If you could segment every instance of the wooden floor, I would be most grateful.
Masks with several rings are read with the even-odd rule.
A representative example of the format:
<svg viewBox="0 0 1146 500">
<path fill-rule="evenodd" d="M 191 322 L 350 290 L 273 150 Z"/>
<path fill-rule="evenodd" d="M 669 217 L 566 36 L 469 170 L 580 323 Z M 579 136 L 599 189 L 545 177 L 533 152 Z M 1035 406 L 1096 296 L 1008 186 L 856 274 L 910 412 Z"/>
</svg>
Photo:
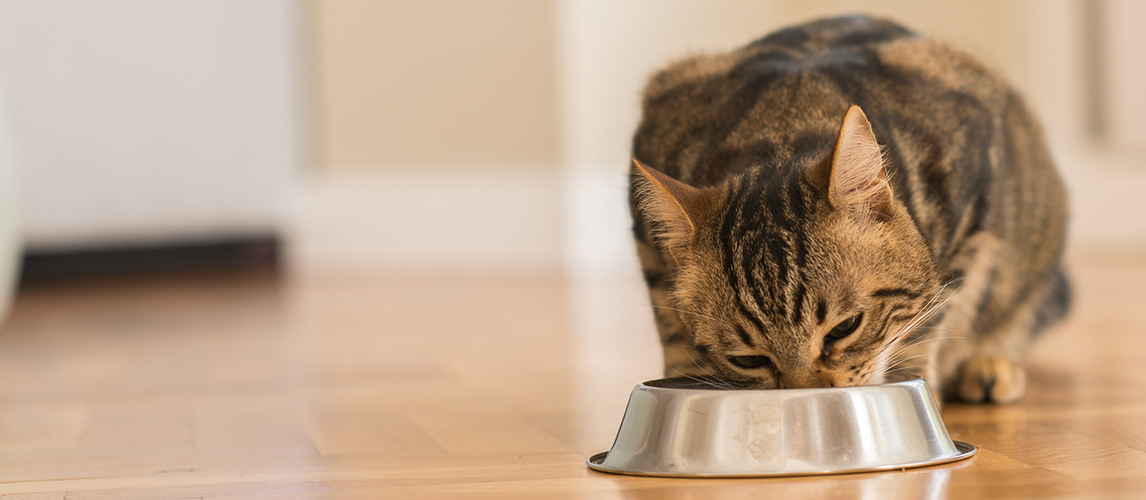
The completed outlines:
<svg viewBox="0 0 1146 500">
<path fill-rule="evenodd" d="M 813 478 L 737 480 L 650 479 L 608 475 L 587 470 L 584 458 L 610 446 L 633 384 L 658 375 L 658 354 L 639 280 L 586 281 L 396 281 L 280 280 L 256 276 L 196 276 L 42 284 L 24 289 L 0 338 L 0 493 L 22 498 L 386 498 L 891 498 L 1138 497 L 1146 493 L 1146 256 L 1074 259 L 1078 306 L 1068 326 L 1044 339 L 1034 356 L 1029 397 L 1012 407 L 946 405 L 943 414 L 953 437 L 982 447 L 974 459 L 951 465 L 898 472 Z"/>
</svg>

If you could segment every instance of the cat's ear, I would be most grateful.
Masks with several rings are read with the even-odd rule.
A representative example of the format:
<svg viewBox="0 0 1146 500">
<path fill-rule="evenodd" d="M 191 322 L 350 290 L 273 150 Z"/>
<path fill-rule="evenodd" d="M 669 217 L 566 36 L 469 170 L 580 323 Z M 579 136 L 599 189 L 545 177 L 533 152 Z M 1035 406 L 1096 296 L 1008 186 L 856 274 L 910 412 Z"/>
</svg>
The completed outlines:
<svg viewBox="0 0 1146 500">
<path fill-rule="evenodd" d="M 847 112 L 840 130 L 832 158 L 829 185 L 829 200 L 835 208 L 849 212 L 861 220 L 884 222 L 891 217 L 893 205 L 893 194 L 883 162 L 882 153 L 868 120 L 859 106 L 852 105 Z"/>
<path fill-rule="evenodd" d="M 633 158 L 634 170 L 634 181 L 637 186 L 639 208 L 646 218 L 653 222 L 655 237 L 663 242 L 676 262 L 680 263 L 687 258 L 698 228 L 715 210 L 719 202 L 719 191 L 711 188 L 699 189 L 685 184 Z"/>
</svg>

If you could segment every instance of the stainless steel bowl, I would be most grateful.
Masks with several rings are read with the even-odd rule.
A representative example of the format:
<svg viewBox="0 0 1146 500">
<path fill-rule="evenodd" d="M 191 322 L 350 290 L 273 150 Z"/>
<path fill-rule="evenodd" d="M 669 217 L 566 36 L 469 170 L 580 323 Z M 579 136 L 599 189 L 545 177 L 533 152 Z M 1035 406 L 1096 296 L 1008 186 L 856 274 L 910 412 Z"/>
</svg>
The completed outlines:
<svg viewBox="0 0 1146 500">
<path fill-rule="evenodd" d="M 699 477 L 768 476 L 829 474 L 906 468 L 941 464 L 970 457 L 977 450 L 973 445 L 951 441 L 926 382 L 918 377 L 905 377 L 880 385 L 837 388 L 770 390 L 724 390 L 690 379 L 662 379 L 642 383 L 633 390 L 612 450 L 592 456 L 587 466 L 598 471 L 633 475 Z"/>
</svg>

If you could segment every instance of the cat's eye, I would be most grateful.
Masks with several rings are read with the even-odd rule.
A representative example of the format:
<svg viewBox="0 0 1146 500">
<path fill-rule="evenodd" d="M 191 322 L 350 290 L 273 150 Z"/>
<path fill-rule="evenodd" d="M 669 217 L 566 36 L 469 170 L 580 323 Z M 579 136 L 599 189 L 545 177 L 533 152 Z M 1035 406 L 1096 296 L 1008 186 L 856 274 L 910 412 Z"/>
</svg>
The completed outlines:
<svg viewBox="0 0 1146 500">
<path fill-rule="evenodd" d="M 862 314 L 848 318 L 837 325 L 826 335 L 834 340 L 838 340 L 846 337 L 855 331 L 862 321 Z"/>
<path fill-rule="evenodd" d="M 733 356 L 728 359 L 733 364 L 744 369 L 755 369 L 767 367 L 771 368 L 773 364 L 770 358 L 766 356 Z"/>
<path fill-rule="evenodd" d="M 825 335 L 823 343 L 822 354 L 827 357 L 830 353 L 831 347 L 833 343 L 850 335 L 856 331 L 862 322 L 862 314 L 858 314 L 843 321 L 837 325 Z"/>
</svg>

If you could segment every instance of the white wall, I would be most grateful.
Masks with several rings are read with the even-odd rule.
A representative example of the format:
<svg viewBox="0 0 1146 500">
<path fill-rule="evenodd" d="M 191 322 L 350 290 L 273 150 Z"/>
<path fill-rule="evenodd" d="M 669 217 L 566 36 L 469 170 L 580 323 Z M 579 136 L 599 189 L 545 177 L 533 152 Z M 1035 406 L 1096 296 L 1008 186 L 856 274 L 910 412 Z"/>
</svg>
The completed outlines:
<svg viewBox="0 0 1146 500">
<path fill-rule="evenodd" d="M 781 3 L 746 0 L 721 0 L 701 2 L 686 0 L 638 0 L 621 2 L 605 0 L 558 0 L 557 17 L 560 152 L 564 168 L 564 241 L 566 262 L 575 274 L 633 272 L 636 268 L 627 203 L 627 174 L 631 138 L 639 118 L 639 96 L 646 80 L 657 69 L 671 61 L 692 53 L 730 49 L 744 44 L 780 26 Z"/>
<path fill-rule="evenodd" d="M 447 277 L 476 276 L 487 278 L 558 275 L 561 265 L 559 191 L 558 180 L 551 167 L 527 171 L 466 171 L 440 172 L 411 170 L 394 172 L 348 171 L 313 173 L 296 193 L 290 224 L 286 230 L 288 268 L 295 276 L 305 278 Z"/>
<path fill-rule="evenodd" d="M 639 118 L 639 95 L 646 79 L 659 67 L 690 52 L 728 49 L 739 46 L 778 26 L 777 3 L 731 0 L 708 1 L 664 0 L 611 1 L 605 0 L 559 0 L 557 12 L 560 151 L 564 165 L 562 225 L 566 267 L 570 278 L 569 297 L 570 321 L 574 336 L 573 358 L 583 376 L 576 381 L 576 393 L 591 421 L 613 419 L 619 408 L 591 405 L 600 401 L 624 401 L 632 381 L 660 377 L 662 368 L 646 290 L 639 276 L 631 235 L 626 186 L 631 136 Z M 597 366 L 625 366 L 626 377 L 601 377 Z"/>
<path fill-rule="evenodd" d="M 143 0 L 0 0 L 0 84 L 7 87 L 23 172 L 22 204 L 27 242 L 39 248 L 212 237 L 255 232 L 286 231 L 301 266 L 406 270 L 445 267 L 557 269 L 563 256 L 571 269 L 635 270 L 625 195 L 629 142 L 639 116 L 639 93 L 651 71 L 690 52 L 732 49 L 784 25 L 827 14 L 862 11 L 894 17 L 915 28 L 970 47 L 1000 69 L 1026 95 L 1042 121 L 1073 193 L 1073 240 L 1084 245 L 1146 244 L 1146 226 L 1127 216 L 1146 212 L 1146 172 L 1138 150 L 1088 140 L 1082 14 L 1085 0 L 976 0 L 942 3 L 895 0 L 713 0 L 552 0 L 552 8 L 529 11 L 552 14 L 551 27 L 529 29 L 538 44 L 554 43 L 553 55 L 529 59 L 557 76 L 530 78 L 531 85 L 554 85 L 558 90 L 530 93 L 555 99 L 560 171 L 553 170 L 542 153 L 513 169 L 488 161 L 466 164 L 464 155 L 450 157 L 455 165 L 401 162 L 391 157 L 373 178 L 298 176 L 299 170 L 318 171 L 308 155 L 311 94 L 306 82 L 327 80 L 299 68 L 309 55 L 320 54 L 302 35 L 308 10 L 297 0 L 193 0 L 158 2 Z M 1122 52 L 1111 55 L 1133 82 L 1141 52 L 1124 48 L 1142 38 L 1129 22 L 1109 34 Z M 440 231 L 454 213 L 487 231 Z M 1133 124 L 1139 113 L 1115 99 L 1115 119 Z M 415 4 L 331 3 L 380 11 Z M 1111 16 L 1136 7 L 1131 0 L 1110 0 Z M 445 90 L 411 84 L 402 93 L 425 91 L 424 101 Z M 462 114 L 471 129 L 491 125 L 478 114 Z M 1134 93 L 1124 85 L 1107 90 L 1110 96 Z M 400 210 L 403 197 L 426 209 Z M 1111 144 L 1136 144 L 1134 134 Z M 504 67 L 474 63 L 473 71 Z M 286 200 L 294 200 L 294 211 L 284 216 Z M 392 51 L 415 50 L 387 42 Z M 373 58 L 379 46 L 359 52 Z M 348 57 L 349 49 L 325 57 Z M 534 120 L 555 119 L 539 111 Z M 352 129 L 374 128 L 354 121 Z M 385 67 L 369 73 L 384 78 Z M 548 29 L 553 40 L 537 38 Z"/>
<path fill-rule="evenodd" d="M 300 56 L 299 4 L 290 0 L 190 0 L 157 2 L 150 0 L 0 0 L 0 85 L 6 86 L 21 167 L 21 208 L 25 239 L 31 248 L 56 248 L 221 237 L 236 234 L 268 234 L 280 227 L 287 187 L 301 167 L 306 136 L 303 132 Z"/>
<path fill-rule="evenodd" d="M 547 0 L 312 0 L 311 21 L 318 166 L 301 187 L 287 236 L 287 263 L 300 276 L 487 275 L 558 275 L 560 268 L 560 208 L 556 140 L 552 2 Z"/>
<path fill-rule="evenodd" d="M 1132 154 L 1146 154 L 1146 98 L 1146 50 L 1146 33 L 1142 29 L 1142 23 L 1146 16 L 1146 2 L 1139 0 L 1107 0 L 1098 4 L 1097 15 L 1104 29 L 1099 33 L 1098 46 L 1105 53 L 1099 64 L 1099 69 L 1105 78 L 1100 79 L 1100 104 L 1103 108 L 1100 112 L 1104 122 L 1099 126 L 1107 133 L 1105 146 Z"/>
</svg>

